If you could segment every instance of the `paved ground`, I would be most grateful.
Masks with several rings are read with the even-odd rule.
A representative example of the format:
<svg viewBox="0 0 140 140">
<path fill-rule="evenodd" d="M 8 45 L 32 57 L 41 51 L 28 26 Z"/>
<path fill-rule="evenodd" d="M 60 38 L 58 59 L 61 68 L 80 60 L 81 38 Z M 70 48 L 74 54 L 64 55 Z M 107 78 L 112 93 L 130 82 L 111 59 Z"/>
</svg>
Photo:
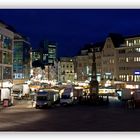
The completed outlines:
<svg viewBox="0 0 140 140">
<path fill-rule="evenodd" d="M 108 106 L 98 106 L 80 105 L 65 107 L 56 107 L 49 109 L 36 109 L 32 108 L 27 105 L 23 106 L 17 106 L 4 109 L 1 110 L 0 115 L 0 130 L 3 131 L 75 131 L 109 131 L 140 131 L 140 108 L 136 109 L 128 109 L 123 106 L 116 98 L 113 98 L 111 102 Z"/>
</svg>

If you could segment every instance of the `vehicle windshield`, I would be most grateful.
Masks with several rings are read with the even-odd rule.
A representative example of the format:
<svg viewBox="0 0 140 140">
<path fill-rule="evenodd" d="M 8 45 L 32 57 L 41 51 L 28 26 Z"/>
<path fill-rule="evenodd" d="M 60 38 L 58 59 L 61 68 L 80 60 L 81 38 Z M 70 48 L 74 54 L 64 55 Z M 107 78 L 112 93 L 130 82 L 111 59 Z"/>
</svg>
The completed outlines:
<svg viewBox="0 0 140 140">
<path fill-rule="evenodd" d="M 40 83 L 33 83 L 31 84 L 29 85 L 31 86 L 40 86 Z"/>
<path fill-rule="evenodd" d="M 47 97 L 45 96 L 38 96 L 37 99 L 37 101 L 46 101 L 47 99 Z"/>
<path fill-rule="evenodd" d="M 70 99 L 70 95 L 62 95 L 62 97 L 60 98 L 65 99 Z"/>
</svg>

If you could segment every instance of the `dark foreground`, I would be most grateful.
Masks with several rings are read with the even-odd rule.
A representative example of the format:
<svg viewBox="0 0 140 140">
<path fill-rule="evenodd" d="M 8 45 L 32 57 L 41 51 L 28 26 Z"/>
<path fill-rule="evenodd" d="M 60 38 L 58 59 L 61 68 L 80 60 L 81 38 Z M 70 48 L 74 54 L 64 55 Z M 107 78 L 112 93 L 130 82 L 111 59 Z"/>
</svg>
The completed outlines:
<svg viewBox="0 0 140 140">
<path fill-rule="evenodd" d="M 96 106 L 82 105 L 78 105 L 66 107 L 56 107 L 49 109 L 42 109 L 26 108 L 26 106 L 17 108 L 15 107 L 10 108 L 2 109 L 0 113 L 0 131 L 47 131 L 45 132 L 52 131 L 85 131 L 89 131 L 93 132 L 98 131 L 140 131 L 140 108 L 136 109 L 128 109 L 123 106 L 120 102 L 115 99 L 112 99 L 111 103 L 107 106 Z"/>
</svg>

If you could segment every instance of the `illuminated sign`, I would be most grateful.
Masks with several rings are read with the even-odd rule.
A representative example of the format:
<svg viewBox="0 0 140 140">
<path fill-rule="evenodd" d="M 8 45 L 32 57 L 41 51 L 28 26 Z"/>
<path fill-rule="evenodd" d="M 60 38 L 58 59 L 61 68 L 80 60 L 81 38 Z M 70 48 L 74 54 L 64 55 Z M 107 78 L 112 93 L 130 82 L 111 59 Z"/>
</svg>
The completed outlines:
<svg viewBox="0 0 140 140">
<path fill-rule="evenodd" d="M 105 73 L 105 75 L 111 75 L 111 73 Z"/>
<path fill-rule="evenodd" d="M 135 71 L 134 74 L 136 75 L 140 75 L 140 71 Z"/>
</svg>

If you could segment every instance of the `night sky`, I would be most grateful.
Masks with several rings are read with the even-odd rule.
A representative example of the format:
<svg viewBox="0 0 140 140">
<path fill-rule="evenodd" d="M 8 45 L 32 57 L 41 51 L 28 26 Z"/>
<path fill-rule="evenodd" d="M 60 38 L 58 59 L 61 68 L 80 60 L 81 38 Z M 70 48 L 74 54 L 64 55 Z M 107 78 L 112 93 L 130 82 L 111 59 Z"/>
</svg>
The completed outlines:
<svg viewBox="0 0 140 140">
<path fill-rule="evenodd" d="M 24 35 L 29 37 L 32 47 L 34 48 L 38 47 L 40 41 L 44 39 L 57 42 L 58 44 L 58 56 L 74 56 L 86 43 L 102 41 L 107 37 L 108 33 L 113 32 L 120 33 L 123 35 L 131 35 L 140 34 L 140 10 L 135 9 L 10 9 L 12 10 L 4 9 L 0 9 L 0 19 L 6 23 L 12 26 L 20 33 Z"/>
</svg>

